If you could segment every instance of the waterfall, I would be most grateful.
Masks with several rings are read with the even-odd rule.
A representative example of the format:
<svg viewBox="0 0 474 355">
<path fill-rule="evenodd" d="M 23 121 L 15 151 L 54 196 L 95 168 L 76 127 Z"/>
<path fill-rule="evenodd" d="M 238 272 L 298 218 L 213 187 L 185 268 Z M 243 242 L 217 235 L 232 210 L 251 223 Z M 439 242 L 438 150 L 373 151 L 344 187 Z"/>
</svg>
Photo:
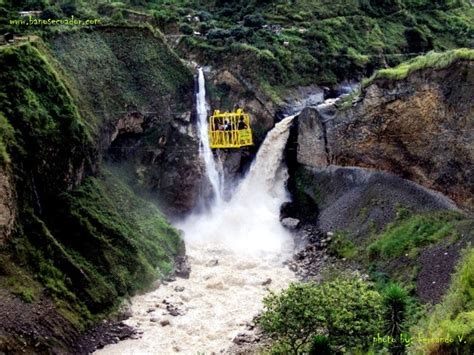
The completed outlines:
<svg viewBox="0 0 474 355">
<path fill-rule="evenodd" d="M 286 195 L 284 186 L 287 176 L 286 168 L 282 165 L 283 152 L 289 135 L 289 128 L 295 116 L 293 115 L 285 118 L 282 121 L 275 125 L 274 129 L 269 132 L 265 140 L 261 146 L 247 176 L 241 184 L 234 198 L 239 199 L 247 198 L 249 194 L 255 196 L 255 193 L 269 193 L 274 196 L 278 196 L 281 199 L 285 199 Z"/>
<path fill-rule="evenodd" d="M 209 145 L 208 119 L 207 114 L 208 113 L 206 100 L 205 79 L 202 68 L 198 68 L 198 90 L 196 94 L 196 100 L 198 120 L 198 126 L 200 141 L 200 155 L 204 160 L 207 177 L 211 184 L 215 201 L 218 205 L 222 200 L 223 180 L 223 174 L 218 172 L 222 170 L 222 163 L 219 170 L 216 163 L 211 149 Z"/>
<path fill-rule="evenodd" d="M 282 162 L 284 148 L 289 135 L 289 128 L 294 116 L 290 116 L 280 122 L 269 132 L 258 153 L 248 173 L 236 189 L 234 194 L 230 201 L 225 201 L 216 209 L 211 209 L 207 215 L 199 215 L 191 216 L 179 226 L 185 233 L 185 239 L 188 245 L 195 243 L 210 243 L 240 253 L 270 253 L 273 257 L 280 252 L 286 251 L 291 239 L 288 233 L 281 225 L 279 221 L 279 213 L 281 204 L 286 201 L 288 197 L 285 187 L 287 176 L 286 168 Z"/>
</svg>

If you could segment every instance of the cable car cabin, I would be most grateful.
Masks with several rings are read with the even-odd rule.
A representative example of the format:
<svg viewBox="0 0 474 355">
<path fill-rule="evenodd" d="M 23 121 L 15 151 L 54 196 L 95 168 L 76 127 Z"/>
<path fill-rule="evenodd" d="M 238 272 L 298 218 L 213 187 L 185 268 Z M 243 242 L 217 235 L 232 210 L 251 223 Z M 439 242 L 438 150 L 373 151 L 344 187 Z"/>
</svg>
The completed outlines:
<svg viewBox="0 0 474 355">
<path fill-rule="evenodd" d="M 209 117 L 209 130 L 210 148 L 240 148 L 244 146 L 248 146 L 253 145 L 252 133 L 250 126 L 250 117 L 248 114 L 244 113 L 242 109 L 238 109 L 234 112 L 225 112 L 221 113 L 219 110 L 215 110 L 213 115 Z"/>
</svg>

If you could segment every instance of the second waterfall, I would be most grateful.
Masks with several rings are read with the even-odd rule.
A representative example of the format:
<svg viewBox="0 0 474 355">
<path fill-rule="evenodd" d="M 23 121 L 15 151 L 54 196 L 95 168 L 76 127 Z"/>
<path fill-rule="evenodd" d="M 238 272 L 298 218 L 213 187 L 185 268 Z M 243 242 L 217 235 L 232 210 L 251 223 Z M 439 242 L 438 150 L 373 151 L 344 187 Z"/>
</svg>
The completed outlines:
<svg viewBox="0 0 474 355">
<path fill-rule="evenodd" d="M 212 187 L 212 191 L 215 199 L 216 204 L 221 204 L 223 197 L 223 189 L 224 183 L 223 178 L 222 165 L 216 164 L 213 154 L 209 145 L 208 118 L 207 119 L 208 107 L 206 100 L 205 79 L 202 68 L 198 68 L 198 86 L 196 94 L 196 101 L 198 120 L 198 127 L 200 142 L 200 154 L 205 164 L 206 174 Z"/>
</svg>

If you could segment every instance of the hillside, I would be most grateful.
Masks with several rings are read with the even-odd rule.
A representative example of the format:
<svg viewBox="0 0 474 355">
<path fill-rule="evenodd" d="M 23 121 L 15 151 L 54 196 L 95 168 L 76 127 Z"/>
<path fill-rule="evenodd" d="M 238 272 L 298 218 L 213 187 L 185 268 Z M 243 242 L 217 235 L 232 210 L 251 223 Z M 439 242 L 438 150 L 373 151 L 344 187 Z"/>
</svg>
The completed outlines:
<svg viewBox="0 0 474 355">
<path fill-rule="evenodd" d="M 168 275 L 174 268 L 173 259 L 183 251 L 183 245 L 176 230 L 170 226 L 156 206 L 140 198 L 112 172 L 101 163 L 101 156 L 106 153 L 108 147 L 103 132 L 111 124 L 117 124 L 118 116 L 112 121 L 98 120 L 87 113 L 87 105 L 78 108 L 85 96 L 75 96 L 77 87 L 71 87 L 73 81 L 64 79 L 65 71 L 58 71 L 57 63 L 43 43 L 35 42 L 0 49 L 1 65 L 5 70 L 1 72 L 2 112 L 2 152 L 1 171 L 3 193 L 1 199 L 2 223 L 1 254 L 2 260 L 1 285 L 32 305 L 53 299 L 52 311 L 48 317 L 64 323 L 64 329 L 48 340 L 51 329 L 33 331 L 35 324 L 19 328 L 14 323 L 10 326 L 14 332 L 5 334 L 2 348 L 29 349 L 36 344 L 47 350 L 53 342 L 60 341 L 59 347 L 70 347 L 75 341 L 74 335 L 116 307 L 119 299 L 147 286 L 155 279 Z M 7 295 L 2 294 L 2 314 L 7 315 L 10 303 Z M 26 312 L 35 308 L 27 306 Z"/>
</svg>

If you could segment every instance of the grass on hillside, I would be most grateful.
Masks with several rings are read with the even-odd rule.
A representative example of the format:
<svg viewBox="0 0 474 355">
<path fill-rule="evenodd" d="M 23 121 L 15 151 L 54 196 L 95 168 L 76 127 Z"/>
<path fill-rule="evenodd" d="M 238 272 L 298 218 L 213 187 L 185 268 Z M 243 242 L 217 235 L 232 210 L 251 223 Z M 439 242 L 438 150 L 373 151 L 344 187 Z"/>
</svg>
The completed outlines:
<svg viewBox="0 0 474 355">
<path fill-rule="evenodd" d="M 464 252 L 458 263 L 457 269 L 452 279 L 451 285 L 447 293 L 444 297 L 441 303 L 437 305 L 429 317 L 416 327 L 413 330 L 415 334 L 421 334 L 427 338 L 450 338 L 454 341 L 449 344 L 439 344 L 433 343 L 423 344 L 415 343 L 410 350 L 416 353 L 427 353 L 429 352 L 444 353 L 470 354 L 474 353 L 474 249 L 470 245 Z"/>
<path fill-rule="evenodd" d="M 449 236 L 456 236 L 455 227 L 456 222 L 462 220 L 463 216 L 456 212 L 448 212 L 444 211 L 424 214 L 414 215 L 404 220 L 394 222 L 388 225 L 384 232 L 372 243 L 367 248 L 370 259 L 375 260 L 380 258 L 385 259 L 391 259 L 396 258 L 406 253 L 416 257 L 419 248 L 429 244 L 434 243 Z"/>
<path fill-rule="evenodd" d="M 417 57 L 392 68 L 378 70 L 372 77 L 363 81 L 362 86 L 367 87 L 375 81 L 379 79 L 398 80 L 402 80 L 409 76 L 412 72 L 423 69 L 430 68 L 438 70 L 448 67 L 453 63 L 460 60 L 474 60 L 474 49 L 461 48 L 461 49 L 452 50 L 440 53 L 435 52 L 431 52 L 426 55 Z"/>
<path fill-rule="evenodd" d="M 81 115 L 98 126 L 111 119 L 121 117 L 126 110 L 152 111 L 164 119 L 170 117 L 169 111 L 190 110 L 186 98 L 193 93 L 193 77 L 191 72 L 167 45 L 159 34 L 148 28 L 120 26 L 99 28 L 94 31 L 81 30 L 53 35 L 48 42 L 70 88 L 76 93 L 75 98 L 80 107 Z M 182 101 L 176 99 L 176 107 L 170 106 L 169 97 L 183 97 Z"/>
</svg>

